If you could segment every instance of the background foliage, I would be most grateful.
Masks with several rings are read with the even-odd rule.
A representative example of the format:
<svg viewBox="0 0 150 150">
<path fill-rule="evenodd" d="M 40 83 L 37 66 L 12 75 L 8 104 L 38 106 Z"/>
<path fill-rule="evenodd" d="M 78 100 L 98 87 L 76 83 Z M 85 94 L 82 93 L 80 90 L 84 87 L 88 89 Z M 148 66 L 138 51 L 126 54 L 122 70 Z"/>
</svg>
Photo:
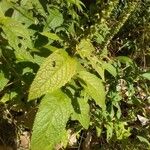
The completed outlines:
<svg viewBox="0 0 150 150">
<path fill-rule="evenodd" d="M 32 1 L 28 0 L 0 0 L 0 86 L 1 122 L 6 121 L 16 126 L 18 131 L 23 125 L 23 128 L 33 129 L 31 140 L 31 149 L 34 150 L 42 149 L 47 150 L 57 148 L 56 149 L 69 147 L 68 141 L 68 137 L 72 135 L 76 136 L 77 142 L 74 144 L 80 149 L 82 144 L 83 148 L 100 149 L 150 149 L 150 128 L 149 130 L 150 95 L 150 49 L 149 45 L 150 35 L 150 2 L 147 0 L 113 0 L 109 1 L 97 0 L 91 1 L 81 0 L 36 0 Z M 29 120 L 24 119 L 20 122 L 18 118 L 20 113 Z M 34 115 L 38 107 L 38 109 L 33 126 Z M 33 117 L 29 114 L 34 110 Z"/>
</svg>

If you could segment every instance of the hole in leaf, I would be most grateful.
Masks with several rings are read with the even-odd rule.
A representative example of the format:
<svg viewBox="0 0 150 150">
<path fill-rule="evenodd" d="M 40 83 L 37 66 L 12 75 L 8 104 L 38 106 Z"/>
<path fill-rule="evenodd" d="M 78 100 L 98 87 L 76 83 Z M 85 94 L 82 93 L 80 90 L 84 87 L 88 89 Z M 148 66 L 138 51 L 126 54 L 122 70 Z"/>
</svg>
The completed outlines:
<svg viewBox="0 0 150 150">
<path fill-rule="evenodd" d="M 52 61 L 52 67 L 55 67 L 56 66 L 56 62 L 54 61 Z"/>
</svg>

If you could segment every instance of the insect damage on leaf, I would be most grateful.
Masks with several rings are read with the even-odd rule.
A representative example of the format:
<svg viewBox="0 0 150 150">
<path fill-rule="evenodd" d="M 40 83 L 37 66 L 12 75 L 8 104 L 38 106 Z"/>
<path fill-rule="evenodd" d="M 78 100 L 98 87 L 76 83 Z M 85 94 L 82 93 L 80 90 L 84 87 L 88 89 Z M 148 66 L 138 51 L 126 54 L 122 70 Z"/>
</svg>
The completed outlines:
<svg viewBox="0 0 150 150">
<path fill-rule="evenodd" d="M 47 93 L 48 92 L 53 92 L 53 91 L 58 89 L 65 85 L 68 81 L 70 81 L 73 76 L 75 75 L 76 71 L 76 60 L 70 57 L 65 51 L 60 50 L 56 51 L 47 58 L 40 67 L 39 71 L 38 71 L 36 76 L 32 84 L 31 85 L 29 92 L 29 100 L 37 98 Z"/>
</svg>

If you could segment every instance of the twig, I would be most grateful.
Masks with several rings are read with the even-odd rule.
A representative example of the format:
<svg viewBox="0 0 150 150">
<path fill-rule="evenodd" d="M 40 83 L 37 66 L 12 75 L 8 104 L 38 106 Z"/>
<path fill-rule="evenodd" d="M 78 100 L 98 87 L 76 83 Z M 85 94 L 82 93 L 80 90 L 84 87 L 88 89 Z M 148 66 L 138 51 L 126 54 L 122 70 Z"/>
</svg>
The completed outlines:
<svg viewBox="0 0 150 150">
<path fill-rule="evenodd" d="M 81 137 L 79 144 L 78 150 L 80 150 L 83 139 L 83 134 L 82 132 Z"/>
</svg>

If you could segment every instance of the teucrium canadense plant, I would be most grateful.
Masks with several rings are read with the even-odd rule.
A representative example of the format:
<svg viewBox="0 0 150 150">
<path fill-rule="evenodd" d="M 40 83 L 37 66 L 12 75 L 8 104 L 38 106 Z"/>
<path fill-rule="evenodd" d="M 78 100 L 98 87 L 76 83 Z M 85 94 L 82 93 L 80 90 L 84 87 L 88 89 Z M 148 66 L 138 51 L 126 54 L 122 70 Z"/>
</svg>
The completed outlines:
<svg viewBox="0 0 150 150">
<path fill-rule="evenodd" d="M 22 99 L 27 99 L 27 101 L 40 101 L 38 111 L 34 122 L 31 143 L 31 150 L 37 150 L 41 149 L 48 150 L 55 149 L 59 144 L 65 148 L 68 140 L 68 121 L 75 120 L 80 124 L 80 130 L 90 128 L 88 127 L 96 128 L 99 137 L 105 127 L 107 141 L 114 137 L 119 140 L 125 139 L 131 135 L 131 129 L 128 125 L 126 118 L 121 119 L 123 117 L 122 106 L 122 102 L 126 104 L 126 96 L 132 104 L 136 98 L 133 94 L 136 92 L 133 85 L 141 79 L 138 78 L 144 78 L 149 80 L 149 73 L 135 73 L 138 68 L 132 60 L 128 56 L 111 57 L 110 51 L 113 40 L 124 26 L 139 5 L 140 1 L 125 1 L 121 3 L 119 0 L 113 0 L 109 2 L 98 1 L 88 6 L 84 6 L 85 1 L 75 0 L 57 0 L 59 1 L 52 0 L 51 2 L 45 1 L 44 2 L 37 0 L 32 1 L 28 0 L 24 1 L 10 0 L 0 0 L 0 37 L 1 47 L 0 56 L 0 78 L 2 82 L 0 88 L 2 95 L 2 102 L 6 102 L 9 100 L 6 97 L 11 93 L 11 100 Z M 15 85 L 20 87 L 20 88 L 9 91 L 10 86 L 14 87 Z M 122 89 L 122 86 L 130 89 L 123 93 L 127 89 Z M 4 62 L 6 65 L 6 71 L 4 68 Z M 6 73 L 8 68 L 10 73 Z M 133 120 L 132 117 L 127 119 Z"/>
</svg>

